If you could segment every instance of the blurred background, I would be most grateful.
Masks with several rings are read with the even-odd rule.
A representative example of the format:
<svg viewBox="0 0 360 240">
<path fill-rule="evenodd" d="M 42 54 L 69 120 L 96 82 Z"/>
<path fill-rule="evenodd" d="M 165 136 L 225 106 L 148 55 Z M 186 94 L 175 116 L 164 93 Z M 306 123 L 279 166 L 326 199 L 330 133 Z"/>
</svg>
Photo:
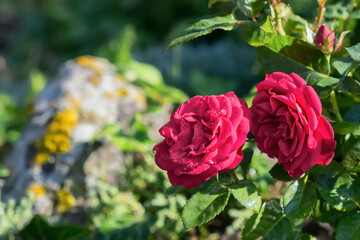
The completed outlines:
<svg viewBox="0 0 360 240">
<path fill-rule="evenodd" d="M 243 40 L 242 31 L 224 32 L 220 31 L 162 53 L 170 41 L 185 27 L 200 17 L 217 13 L 225 6 L 210 9 L 206 0 L 147 1 L 143 0 L 70 0 L 26 0 L 22 1 L 2 0 L 0 4 L 0 187 L 2 194 L 0 225 L 0 238 L 39 239 L 34 226 L 43 231 L 49 230 L 63 236 L 78 236 L 101 239 L 175 239 L 199 235 L 198 231 L 184 235 L 179 213 L 186 200 L 186 194 L 169 195 L 166 191 L 170 186 L 166 174 L 155 165 L 151 149 L 160 139 L 156 130 L 167 120 L 172 109 L 189 97 L 196 95 L 219 94 L 233 91 L 243 97 L 262 76 L 254 51 Z M 90 100 L 75 99 L 85 104 L 77 108 L 63 107 L 65 97 L 78 89 L 82 92 L 88 91 L 86 86 L 79 86 L 83 73 L 72 73 L 78 64 L 96 69 L 101 68 L 101 60 L 90 58 L 78 58 L 85 55 L 95 56 L 108 60 L 116 69 L 116 73 L 131 85 L 139 88 L 146 100 L 146 107 L 122 98 L 134 110 L 129 118 L 124 120 L 122 109 L 115 114 L 118 121 L 108 122 L 100 118 L 92 122 L 97 129 L 88 140 L 77 141 L 77 130 L 89 123 L 85 109 L 92 104 Z M 90 163 L 97 153 L 102 158 L 114 158 L 106 162 L 105 170 L 93 171 L 85 169 L 101 169 L 97 161 Z M 74 169 L 79 165 L 86 173 L 70 171 L 63 174 L 64 165 Z M 60 106 L 41 108 L 43 102 L 57 102 Z M 87 188 L 79 190 L 80 178 L 85 179 Z M 72 158 L 81 159 L 81 163 L 72 165 L 68 161 Z M 66 61 L 77 58 L 69 66 L 62 66 Z M 102 155 L 101 152 L 117 151 L 114 155 Z M 209 236 L 207 227 L 203 227 L 203 237 Z M 111 118 L 111 110 L 105 109 L 106 118 Z M 66 131 L 68 140 L 58 140 Z M 79 152 L 91 152 L 84 157 L 75 154 Z M 63 89 L 69 79 L 69 91 Z M 109 173 L 106 169 L 115 167 L 116 171 Z M 109 150 L 109 142 L 117 148 Z M 46 239 L 56 239 L 49 233 Z M 49 141 L 58 147 L 50 148 Z M 71 131 L 65 130 L 70 127 L 76 125 Z M 52 130 L 56 124 L 60 125 L 56 130 Z M 47 118 L 38 123 L 38 118 Z M 69 224 L 72 228 L 60 227 Z M 91 113 L 101 115 L 93 109 Z M 75 118 L 74 124 L 68 123 Z M 82 147 L 85 141 L 88 147 Z M 228 230 L 233 234 L 237 230 Z"/>
<path fill-rule="evenodd" d="M 245 97 L 256 83 L 265 77 L 256 58 L 255 51 L 244 41 L 241 28 L 230 32 L 218 31 L 162 53 L 170 41 L 185 27 L 199 17 L 214 14 L 226 9 L 226 5 L 208 7 L 208 0 L 21 0 L 0 0 L 0 189 L 2 193 L 0 208 L 0 239 L 51 239 L 55 233 L 63 239 L 177 239 L 185 238 L 198 239 L 235 239 L 243 223 L 251 214 L 232 201 L 231 207 L 210 223 L 187 233 L 183 233 L 180 211 L 190 193 L 178 188 L 171 188 L 165 173 L 157 168 L 154 162 L 152 148 L 160 139 L 156 131 L 169 117 L 170 112 L 180 103 L 195 95 L 220 94 L 233 91 L 240 97 Z M 63 103 L 66 96 L 87 91 L 87 85 L 77 84 L 77 79 L 91 78 L 94 86 L 106 79 L 108 74 L 125 80 L 126 92 L 124 86 L 118 88 L 116 106 L 122 106 L 113 117 L 105 106 L 112 106 L 113 102 L 105 103 L 102 114 L 86 108 L 93 103 L 77 99 L 78 104 Z M 255 151 L 255 157 L 259 160 L 252 162 L 252 176 L 262 194 L 268 198 L 282 191 L 280 185 L 272 185 L 268 162 L 260 153 Z M 317 1 L 307 0 L 300 3 L 292 1 L 293 11 L 312 22 L 317 12 Z M 116 147 L 115 156 L 100 155 L 101 151 L 109 153 L 108 142 Z M 93 72 L 75 73 L 79 66 L 92 68 Z M 107 167 L 117 171 L 109 181 Z M 89 159 L 95 154 L 100 160 L 88 165 Z M 45 238 L 37 238 L 39 233 L 36 229 L 43 229 Z M 107 63 L 93 57 L 77 58 L 86 55 L 107 59 Z M 77 189 L 82 180 L 86 182 L 86 189 Z M 133 108 L 133 113 L 123 105 L 122 101 Z M 79 173 L 71 169 L 80 165 Z M 139 102 L 138 90 L 144 99 Z M 108 162 L 101 158 L 115 158 Z M 76 59 L 62 67 L 66 61 Z M 103 161 L 108 166 L 99 167 Z M 96 126 L 88 129 L 89 124 Z M 102 116 L 97 118 L 90 114 Z"/>
</svg>

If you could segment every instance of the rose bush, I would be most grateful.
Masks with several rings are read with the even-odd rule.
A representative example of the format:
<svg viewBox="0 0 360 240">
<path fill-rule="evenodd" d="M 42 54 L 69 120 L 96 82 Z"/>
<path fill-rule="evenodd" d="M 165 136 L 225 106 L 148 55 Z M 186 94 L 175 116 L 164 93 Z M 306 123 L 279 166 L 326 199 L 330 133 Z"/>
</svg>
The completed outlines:
<svg viewBox="0 0 360 240">
<path fill-rule="evenodd" d="M 173 186 L 183 185 L 186 188 L 191 188 L 199 185 L 218 173 L 226 171 L 233 168 L 239 164 L 243 157 L 242 148 L 246 140 L 247 134 L 250 130 L 249 121 L 249 110 L 245 102 L 237 97 L 232 91 L 226 94 L 218 96 L 196 96 L 183 103 L 172 115 L 169 122 L 162 127 L 158 132 L 166 138 L 154 147 L 156 164 L 162 169 L 167 171 L 169 179 Z"/>
<path fill-rule="evenodd" d="M 322 110 L 322 106 L 318 96 L 312 87 L 306 86 L 306 82 L 300 77 L 293 73 L 289 75 L 277 72 L 266 76 L 265 80 L 256 86 L 258 94 L 253 100 L 253 104 L 251 108 L 251 131 L 254 135 L 259 149 L 270 157 L 278 159 L 278 163 L 282 165 L 289 175 L 296 178 L 300 176 L 310 168 L 316 164 L 325 165 L 329 164 L 333 157 L 336 144 L 334 140 L 334 133 L 330 124 L 321 114 Z"/>
</svg>

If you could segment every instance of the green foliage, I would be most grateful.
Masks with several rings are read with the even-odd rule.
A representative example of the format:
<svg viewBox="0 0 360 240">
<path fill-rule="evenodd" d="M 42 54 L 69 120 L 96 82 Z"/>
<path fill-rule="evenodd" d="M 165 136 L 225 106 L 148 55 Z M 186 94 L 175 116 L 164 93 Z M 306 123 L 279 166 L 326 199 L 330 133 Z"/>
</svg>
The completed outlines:
<svg viewBox="0 0 360 240">
<path fill-rule="evenodd" d="M 318 184 L 317 188 L 321 196 L 334 208 L 339 211 L 351 211 L 360 206 L 358 196 L 352 191 L 348 190 L 355 187 L 353 187 L 354 182 L 351 176 L 346 173 L 341 174 L 336 174 L 337 178 L 335 182 L 331 181 L 325 182 L 324 180 L 322 183 Z M 331 178 L 330 173 L 327 177 Z"/>
<path fill-rule="evenodd" d="M 300 226 L 310 214 L 315 205 L 316 201 L 316 184 L 309 181 L 302 181 L 296 180 L 289 186 L 284 195 L 284 211 L 287 218 L 296 226 Z"/>
<path fill-rule="evenodd" d="M 23 124 L 24 120 L 19 118 L 25 116 L 18 107 L 14 99 L 11 95 L 0 93 L 0 116 L 1 114 L 0 123 L 0 146 L 6 143 L 12 143 L 16 141 L 20 136 L 19 128 Z"/>
<path fill-rule="evenodd" d="M 247 172 L 248 174 L 248 169 L 252 159 L 254 151 L 250 148 L 247 148 L 243 150 L 243 155 L 244 155 L 242 160 L 240 164 L 244 178 L 246 178 Z"/>
<path fill-rule="evenodd" d="M 149 100 L 153 103 L 158 103 L 162 104 L 167 103 L 180 103 L 184 102 L 188 98 L 185 93 L 178 89 L 165 85 L 161 72 L 156 68 L 149 64 L 139 62 L 132 60 L 124 63 L 119 63 L 118 65 L 122 74 L 132 81 L 137 85 L 142 88 L 146 95 Z"/>
<path fill-rule="evenodd" d="M 145 211 L 142 205 L 139 203 L 137 198 L 130 192 L 121 192 L 117 187 L 113 186 L 101 181 L 98 181 L 97 186 L 97 191 L 90 192 L 91 202 L 94 208 L 90 208 L 92 220 L 97 228 L 102 232 L 108 232 L 115 229 L 120 229 L 125 228 L 133 224 L 138 223 L 143 221 L 145 217 L 144 215 Z"/>
<path fill-rule="evenodd" d="M 242 181 L 237 182 L 230 187 L 230 191 L 231 193 L 238 202 L 246 208 L 247 208 L 255 212 L 258 212 L 261 206 L 261 198 L 258 193 L 255 185 L 252 183 L 246 180 Z"/>
<path fill-rule="evenodd" d="M 338 220 L 342 218 L 348 214 L 347 212 L 341 212 L 332 207 L 329 203 L 322 199 L 320 195 L 316 202 L 315 206 L 311 215 L 311 217 L 317 221 L 322 222 L 326 222 L 331 224 L 335 224 Z"/>
<path fill-rule="evenodd" d="M 360 96 L 360 82 L 357 80 L 351 77 L 345 76 L 347 77 L 342 78 L 340 82 L 340 89 L 341 91 L 356 95 Z"/>
<path fill-rule="evenodd" d="M 215 4 L 221 2 L 229 2 L 233 0 L 209 0 L 208 5 L 209 8 L 213 6 Z"/>
<path fill-rule="evenodd" d="M 207 222 L 212 219 L 222 211 L 225 207 L 229 199 L 230 193 L 227 189 L 215 185 L 206 188 L 202 191 L 198 192 L 191 197 L 186 204 L 183 211 L 182 216 L 183 221 L 185 230 L 189 230 L 195 227 Z"/>
<path fill-rule="evenodd" d="M 26 227 L 20 231 L 20 235 L 23 239 L 36 240 L 46 240 L 50 239 L 59 240 L 68 240 L 85 239 L 83 240 L 89 239 L 93 239 L 91 231 L 85 228 L 74 226 L 51 226 L 39 216 L 37 214 Z"/>
<path fill-rule="evenodd" d="M 338 123 L 334 127 L 334 132 L 338 134 L 342 134 L 342 135 L 355 132 L 359 129 L 359 125 L 351 122 L 344 122 L 346 121 Z"/>
<path fill-rule="evenodd" d="M 284 181 L 284 182 L 293 181 L 294 179 L 285 171 L 283 166 L 278 164 L 275 164 L 271 169 L 269 172 L 272 177 L 277 180 Z"/>
<path fill-rule="evenodd" d="M 256 52 L 260 62 L 266 70 L 270 73 L 279 71 L 289 74 L 293 72 L 298 74 L 306 80 L 308 84 L 314 88 L 320 97 L 324 97 L 328 96 L 331 91 L 335 89 L 338 85 L 340 80 L 336 78 L 325 75 L 315 71 L 312 71 L 307 68 L 294 60 L 288 58 L 269 49 L 265 47 L 257 47 Z"/>
<path fill-rule="evenodd" d="M 355 61 L 360 62 L 360 43 L 357 44 L 351 47 L 345 49 L 348 51 L 348 52 L 351 58 Z"/>
<path fill-rule="evenodd" d="M 269 189 L 272 184 L 273 184 L 273 180 L 270 174 L 269 173 L 270 168 L 271 170 L 271 166 L 269 163 L 268 159 L 267 159 L 261 154 L 260 150 L 253 146 L 254 152 L 249 168 L 249 172 L 248 176 L 249 180 L 253 182 L 256 185 L 259 192 L 261 196 L 265 196 L 269 193 Z"/>
<path fill-rule="evenodd" d="M 357 213 L 353 213 L 349 215 L 340 220 L 336 233 L 336 239 L 349 240 L 356 239 L 360 239 L 360 215 Z"/>
<path fill-rule="evenodd" d="M 0 201 L 0 227 L 1 225 L 0 232 L 0 239 L 5 238 L 9 238 L 13 231 L 20 230 L 32 217 L 32 207 L 35 200 L 29 197 L 24 197 L 17 206 L 15 200 L 10 200 L 6 203 Z"/>
<path fill-rule="evenodd" d="M 200 4 L 185 0 L 180 4 L 137 1 L 104 2 L 58 1 L 50 0 L 43 4 L 34 3 L 20 10 L 24 16 L 18 24 L 25 31 L 8 42 L 0 39 L 1 46 L 19 46 L 14 54 L 4 51 L 5 64 L 12 64 L 13 59 L 38 59 L 36 63 L 29 64 L 31 69 L 42 69 L 42 65 L 56 64 L 60 60 L 86 53 L 97 53 L 115 63 L 121 75 L 141 88 L 145 92 L 148 109 L 136 115 L 127 128 L 116 124 L 107 126 L 93 139 L 105 137 L 125 153 L 125 164 L 119 171 L 122 179 L 114 186 L 99 179 L 95 188 L 88 196 L 92 203 L 88 210 L 90 225 L 86 228 L 71 226 L 52 226 L 37 215 L 19 234 L 23 239 L 176 239 L 189 236 L 184 231 L 200 226 L 190 232 L 200 238 L 210 238 L 212 228 L 207 227 L 219 220 L 221 229 L 227 223 L 226 231 L 234 233 L 243 228 L 242 239 L 315 239 L 311 235 L 302 233 L 302 224 L 309 216 L 318 221 L 330 223 L 335 229 L 335 239 L 359 239 L 360 220 L 358 212 L 360 207 L 360 180 L 359 176 L 360 142 L 360 49 L 358 23 L 360 16 L 360 2 L 356 0 L 339 2 L 327 1 L 324 14 L 325 20 L 321 18 L 321 5 L 316 20 L 315 12 L 303 6 L 314 6 L 315 1 L 292 1 L 292 5 L 285 1 L 245 0 L 209 0 L 207 6 L 222 10 L 221 14 L 202 18 L 186 28 L 167 46 L 167 50 L 177 45 L 220 29 L 230 31 L 243 24 L 244 36 L 249 45 L 254 47 L 259 61 L 267 73 L 279 72 L 300 74 L 322 99 L 323 113 L 330 121 L 334 128 L 337 147 L 334 160 L 327 166 L 315 166 L 302 178 L 292 179 L 281 165 L 275 164 L 260 152 L 253 143 L 247 143 L 243 150 L 244 158 L 241 163 L 242 175 L 238 172 L 231 177 L 225 173 L 218 174 L 218 184 L 215 177 L 196 188 L 188 190 L 180 186 L 171 188 L 166 174 L 154 164 L 152 149 L 156 142 L 153 131 L 145 120 L 150 114 L 163 113 L 165 104 L 180 104 L 188 98 L 182 91 L 165 85 L 161 72 L 154 66 L 136 61 L 130 56 L 133 44 L 150 42 L 162 38 L 178 12 L 182 14 L 195 9 L 205 14 L 200 8 Z M 18 119 L 26 119 L 24 107 L 20 107 L 10 95 L 3 93 L 0 97 L 0 147 L 13 142 L 20 136 L 20 129 L 24 121 L 14 121 Z M 31 217 L 32 202 L 28 200 L 16 206 L 14 202 L 0 203 L 0 237 L 7 237 L 13 231 L 21 229 Z M 235 89 L 235 82 L 226 81 L 220 76 L 210 77 L 193 67 L 189 86 L 194 94 L 217 94 Z M 335 31 L 340 44 L 349 30 L 354 30 L 344 39 L 344 48 L 338 53 L 325 53 L 313 44 L 318 25 L 324 21 Z M 33 71 L 30 75 L 29 91 L 24 95 L 29 103 L 47 82 L 41 71 Z M 4 177 L 10 173 L 0 165 L 0 176 Z M 245 99 L 250 103 L 256 93 L 254 89 Z M 23 7 L 14 2 L 11 9 Z M 59 56 L 52 58 L 53 52 L 59 52 Z M 140 9 L 143 14 L 135 15 Z M 90 26 L 88 22 L 99 23 Z M 245 178 L 239 181 L 236 176 Z M 58 33 L 53 29 L 62 29 Z"/>
<path fill-rule="evenodd" d="M 262 9 L 263 9 L 265 5 L 265 1 L 263 0 L 236 0 L 238 6 L 241 12 L 247 17 L 252 18 L 260 13 Z"/>
<path fill-rule="evenodd" d="M 209 16 L 201 19 L 194 23 L 188 27 L 173 40 L 170 43 L 165 50 L 165 51 L 177 45 L 182 43 L 204 35 L 208 34 L 217 29 L 220 29 L 228 31 L 232 30 L 239 24 L 236 20 L 232 14 L 224 16 Z"/>
<path fill-rule="evenodd" d="M 355 136 L 351 135 L 349 139 L 347 144 L 344 144 L 343 149 L 343 160 L 342 165 L 344 166 L 345 170 L 353 172 L 359 172 L 360 170 L 360 165 L 359 161 L 360 157 L 360 136 Z"/>
<path fill-rule="evenodd" d="M 262 204 L 261 208 L 259 213 L 253 215 L 246 224 L 243 233 L 243 239 L 245 240 L 256 239 L 262 236 L 266 236 L 269 233 L 280 224 L 282 226 L 286 227 L 285 229 L 281 229 L 284 234 L 290 230 L 286 225 L 287 221 L 283 222 L 282 221 L 285 217 L 280 199 L 272 199 Z"/>
<path fill-rule="evenodd" d="M 245 36 L 249 44 L 255 47 L 265 46 L 272 51 L 280 55 L 285 57 L 290 60 L 294 61 L 303 66 L 311 70 L 315 70 L 321 73 L 329 74 L 329 63 L 324 54 L 317 48 L 313 45 L 303 40 L 288 36 L 282 36 L 277 33 L 273 27 L 269 18 L 268 18 L 264 24 L 260 25 L 256 23 L 249 22 L 245 24 L 244 30 Z"/>
<path fill-rule="evenodd" d="M 67 60 L 85 54 L 96 55 L 98 49 L 103 47 L 123 33 L 123 29 L 130 25 L 140 34 L 136 39 L 129 38 L 124 40 L 135 42 L 143 47 L 166 40 L 169 29 L 186 20 L 190 17 L 213 13 L 207 9 L 206 0 L 196 1 L 189 0 L 154 3 L 150 1 L 137 0 L 133 1 L 125 0 L 120 2 L 115 0 L 107 0 L 103 1 L 89 0 L 85 2 L 81 0 L 50 0 L 41 4 L 35 0 L 30 0 L 25 4 L 17 1 L 3 0 L 0 4 L 0 13 L 6 20 L 2 21 L 2 26 L 0 30 L 2 55 L 6 60 L 11 73 L 12 80 L 24 79 L 32 68 L 38 69 L 45 73 L 54 72 L 54 67 Z M 2 74 L 2 78 L 7 80 L 9 74 Z"/>
<path fill-rule="evenodd" d="M 298 235 L 296 231 L 293 231 L 294 228 L 293 227 L 288 219 L 289 218 L 284 217 L 276 224 L 270 232 L 265 235 L 262 239 L 267 240 L 290 240 L 297 239 L 297 235 Z"/>
</svg>

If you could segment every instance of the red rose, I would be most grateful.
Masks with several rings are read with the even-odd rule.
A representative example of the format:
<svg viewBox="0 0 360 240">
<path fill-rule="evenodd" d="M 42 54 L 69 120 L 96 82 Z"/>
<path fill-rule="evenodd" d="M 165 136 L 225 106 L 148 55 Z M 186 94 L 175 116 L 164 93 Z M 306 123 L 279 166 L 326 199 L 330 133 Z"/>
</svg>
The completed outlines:
<svg viewBox="0 0 360 240">
<path fill-rule="evenodd" d="M 245 102 L 237 97 L 232 91 L 226 94 L 218 96 L 196 96 L 183 103 L 172 115 L 169 122 L 162 127 L 158 132 L 166 138 L 154 147 L 156 164 L 162 169 L 167 171 L 170 182 L 174 186 L 182 185 L 186 188 L 191 188 L 199 185 L 218 173 L 226 171 L 233 168 L 239 164 L 243 157 L 242 148 L 246 140 L 247 134 L 250 130 L 249 121 L 249 111 Z"/>
<path fill-rule="evenodd" d="M 289 75 L 282 73 L 274 73 L 266 76 L 265 80 L 256 86 L 258 94 L 253 100 L 253 104 L 251 108 L 251 131 L 255 137 L 259 149 L 270 157 L 278 159 L 278 163 L 283 165 L 289 175 L 296 178 L 300 176 L 310 168 L 316 164 L 325 165 L 329 164 L 334 155 L 335 143 L 333 130 L 330 124 L 321 114 L 322 108 L 320 100 L 313 88 L 309 86 L 303 86 L 307 83 L 300 77 L 293 73 Z"/>
</svg>

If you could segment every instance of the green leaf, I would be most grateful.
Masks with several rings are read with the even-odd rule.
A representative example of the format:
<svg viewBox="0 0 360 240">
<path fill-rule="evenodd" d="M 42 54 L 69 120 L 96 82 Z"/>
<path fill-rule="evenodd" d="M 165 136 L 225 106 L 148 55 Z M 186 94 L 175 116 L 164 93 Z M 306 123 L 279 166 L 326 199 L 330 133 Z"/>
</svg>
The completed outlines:
<svg viewBox="0 0 360 240">
<path fill-rule="evenodd" d="M 146 220 L 146 221 L 133 224 L 129 226 L 115 230 L 100 234 L 97 236 L 96 240 L 116 240 L 120 239 L 123 240 L 144 239 L 148 239 L 150 233 L 150 229 L 154 223 L 154 219 L 150 218 Z"/>
<path fill-rule="evenodd" d="M 238 0 L 236 1 L 239 8 L 245 16 L 251 18 L 255 16 L 261 12 L 265 5 L 265 1 L 263 0 Z"/>
<path fill-rule="evenodd" d="M 32 70 L 30 73 L 30 88 L 31 96 L 28 97 L 34 97 L 41 91 L 42 91 L 46 84 L 46 80 L 45 77 L 42 72 L 41 72 L 37 70 Z M 31 100 L 30 98 L 29 100 Z"/>
<path fill-rule="evenodd" d="M 20 233 L 20 235 L 23 239 L 32 240 L 46 240 L 50 239 L 55 240 L 65 240 L 88 239 L 92 239 L 90 230 L 81 227 L 73 226 L 51 226 L 44 220 L 40 216 L 36 215 L 27 226 L 26 225 Z"/>
<path fill-rule="evenodd" d="M 269 17 L 266 22 L 261 26 L 255 23 L 251 22 L 247 22 L 244 27 L 244 33 L 247 40 L 249 44 L 255 47 L 263 46 L 303 66 L 311 70 L 314 70 L 321 73 L 329 74 L 330 70 L 329 63 L 326 57 L 318 48 L 311 44 L 303 40 L 299 39 L 289 36 L 284 36 L 278 35 L 272 26 Z"/>
<path fill-rule="evenodd" d="M 254 152 L 251 148 L 247 148 L 243 150 L 243 158 L 241 162 L 240 163 L 241 169 L 242 167 L 243 176 L 245 177 L 248 171 L 249 166 L 251 162 L 252 157 Z"/>
<path fill-rule="evenodd" d="M 297 180 L 290 185 L 286 191 L 284 195 L 284 210 L 287 218 L 297 226 L 303 222 L 309 215 L 312 211 L 315 205 L 316 201 L 316 184 L 309 181 L 306 182 Z"/>
<path fill-rule="evenodd" d="M 183 192 L 186 189 L 181 185 L 179 185 L 175 187 L 172 186 L 168 188 L 165 192 L 166 195 L 171 195 L 177 193 Z"/>
<path fill-rule="evenodd" d="M 339 211 L 332 207 L 329 203 L 324 200 L 320 198 L 320 199 L 317 200 L 313 211 L 311 217 L 317 221 L 322 222 L 326 222 L 332 224 L 333 224 L 348 214 L 347 212 L 343 212 Z"/>
<path fill-rule="evenodd" d="M 244 26 L 244 32 L 246 39 L 250 45 L 255 47 L 266 46 L 264 45 L 268 43 L 273 39 L 274 39 L 277 34 L 276 30 L 273 27 L 270 18 L 266 18 L 268 19 L 260 26 L 258 24 L 251 22 L 246 23 Z"/>
<path fill-rule="evenodd" d="M 254 184 L 247 180 L 237 182 L 230 187 L 230 191 L 237 201 L 246 208 L 250 209 L 255 212 L 258 212 L 261 206 L 261 196 L 258 194 L 256 186 Z"/>
<path fill-rule="evenodd" d="M 123 67 L 127 69 L 125 70 L 129 72 L 129 76 L 131 72 L 131 74 L 135 76 L 136 80 L 136 82 L 145 83 L 153 87 L 157 87 L 165 85 L 164 84 L 164 82 L 163 77 L 161 71 L 157 69 L 157 68 L 150 64 L 138 62 L 134 60 L 130 60 L 132 61 L 126 63 Z"/>
<path fill-rule="evenodd" d="M 342 164 L 345 170 L 351 172 L 360 172 L 360 137 L 351 135 L 350 137 L 342 147 L 343 147 L 343 159 Z"/>
<path fill-rule="evenodd" d="M 271 170 L 269 172 L 271 176 L 275 179 L 286 182 L 296 180 L 290 176 L 289 175 L 284 169 L 282 165 L 276 164 L 271 168 Z"/>
<path fill-rule="evenodd" d="M 360 62 L 360 43 L 357 44 L 351 47 L 347 48 L 346 49 L 350 55 L 353 60 L 359 62 Z"/>
<path fill-rule="evenodd" d="M 343 75 L 347 69 L 351 66 L 352 63 L 351 62 L 347 62 L 338 60 L 339 61 L 335 61 L 332 63 L 333 67 L 337 70 L 339 74 Z"/>
<path fill-rule="evenodd" d="M 333 19 L 337 19 L 339 18 L 343 19 L 347 17 L 348 15 L 348 11 L 345 5 L 344 7 L 343 4 L 339 2 L 339 3 L 332 5 L 326 6 L 326 9 L 324 14 L 325 18 Z"/>
<path fill-rule="evenodd" d="M 352 200 L 358 203 L 360 202 L 360 190 L 359 192 L 360 186 L 360 178 L 356 175 L 357 176 L 351 175 L 352 179 L 351 184 L 350 183 L 347 187 L 347 191 L 349 195 L 350 197 L 351 195 Z M 358 204 L 357 205 L 359 208 L 360 206 L 359 204 Z"/>
<path fill-rule="evenodd" d="M 295 231 L 288 218 L 284 217 L 281 221 L 280 220 L 273 229 L 262 238 L 262 240 L 292 240 L 297 239 L 297 231 Z"/>
<path fill-rule="evenodd" d="M 344 120 L 350 122 L 360 125 L 360 104 L 357 105 L 353 108 L 346 112 L 344 116 Z"/>
<path fill-rule="evenodd" d="M 140 152 L 144 152 L 149 150 L 149 145 L 145 143 L 142 141 L 138 141 L 137 139 L 125 136 L 119 135 L 110 135 L 109 138 L 110 141 L 121 150 L 125 152 L 135 152 L 139 151 Z"/>
<path fill-rule="evenodd" d="M 170 43 L 165 50 L 166 51 L 175 46 L 182 43 L 204 35 L 208 34 L 217 29 L 220 29 L 228 31 L 232 30 L 237 27 L 239 23 L 232 14 L 222 16 L 209 16 L 201 19 L 194 23 L 188 27 L 173 40 Z"/>
<path fill-rule="evenodd" d="M 253 240 L 265 235 L 273 230 L 285 216 L 283 210 L 280 199 L 272 199 L 262 204 L 261 208 L 259 213 L 253 215 L 247 222 L 243 231 L 242 238 L 244 240 Z"/>
<path fill-rule="evenodd" d="M 10 175 L 10 171 L 6 168 L 4 166 L 0 165 L 0 177 L 8 177 Z"/>
<path fill-rule="evenodd" d="M 360 19 L 360 10 L 355 10 L 357 11 L 353 11 L 350 15 L 349 18 L 352 19 Z"/>
<path fill-rule="evenodd" d="M 233 0 L 209 0 L 208 5 L 209 9 L 210 8 L 215 4 L 219 2 L 229 2 Z"/>
<path fill-rule="evenodd" d="M 212 185 L 195 194 L 189 199 L 183 210 L 182 215 L 185 230 L 187 231 L 193 228 L 209 221 L 221 212 L 225 207 L 228 201 L 230 194 L 228 190 L 216 185 Z"/>
<path fill-rule="evenodd" d="M 305 79 L 307 81 L 308 85 L 312 86 L 315 90 L 319 97 L 325 97 L 329 95 L 331 91 L 332 91 L 338 86 L 340 79 L 332 77 L 313 71 L 307 71 L 309 72 L 300 73 L 299 75 Z"/>
<path fill-rule="evenodd" d="M 337 177 L 335 184 L 333 184 L 330 182 L 323 182 L 322 184 L 318 184 L 317 187 L 319 192 L 324 199 L 325 200 L 338 211 L 350 211 L 356 208 L 359 203 L 356 200 L 349 192 L 348 189 L 351 185 L 353 181 L 347 173 L 343 173 Z"/>
<path fill-rule="evenodd" d="M 265 156 L 258 148 L 254 146 L 254 152 L 252 160 L 249 167 L 249 171 L 248 178 L 257 186 L 258 192 L 262 195 L 267 195 L 270 191 L 270 186 L 275 182 L 269 173 L 271 166 L 270 164 L 269 166 L 269 161 Z"/>
<path fill-rule="evenodd" d="M 340 220 L 340 221 L 336 230 L 336 239 L 347 240 L 351 240 L 360 239 L 360 214 L 356 212 L 351 214 Z"/>
<path fill-rule="evenodd" d="M 350 133 L 351 133 L 359 129 L 360 129 L 360 127 L 359 125 L 355 123 L 349 122 L 344 121 L 337 124 L 333 127 L 335 133 L 344 135 Z"/>
<path fill-rule="evenodd" d="M 360 82 L 355 79 L 351 77 L 345 76 L 347 77 L 343 77 L 340 82 L 340 89 L 341 91 L 360 96 Z"/>
</svg>

